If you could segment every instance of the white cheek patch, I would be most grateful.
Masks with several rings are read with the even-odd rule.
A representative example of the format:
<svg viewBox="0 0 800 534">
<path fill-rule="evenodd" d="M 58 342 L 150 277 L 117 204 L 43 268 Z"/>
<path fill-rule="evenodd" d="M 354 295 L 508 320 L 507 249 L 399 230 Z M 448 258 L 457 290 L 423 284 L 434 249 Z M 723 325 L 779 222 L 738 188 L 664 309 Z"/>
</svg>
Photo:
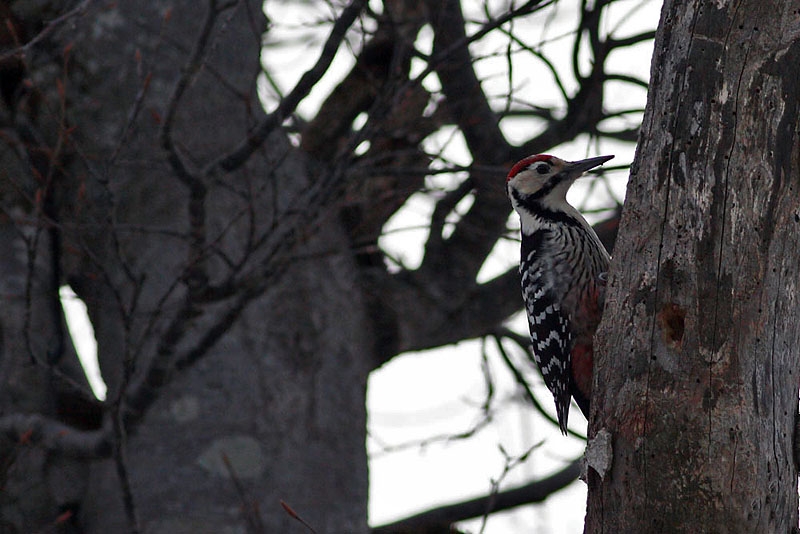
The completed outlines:
<svg viewBox="0 0 800 534">
<path fill-rule="evenodd" d="M 542 185 L 541 180 L 523 176 L 529 171 L 525 171 L 511 180 L 510 183 L 518 192 L 525 196 L 530 195 L 541 189 Z"/>
</svg>

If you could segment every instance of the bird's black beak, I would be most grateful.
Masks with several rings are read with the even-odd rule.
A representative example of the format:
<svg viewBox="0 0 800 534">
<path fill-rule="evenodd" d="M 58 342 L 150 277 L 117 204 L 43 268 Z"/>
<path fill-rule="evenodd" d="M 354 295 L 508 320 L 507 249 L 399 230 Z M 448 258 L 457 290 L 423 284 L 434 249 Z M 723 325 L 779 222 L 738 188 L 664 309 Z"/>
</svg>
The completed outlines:
<svg viewBox="0 0 800 534">
<path fill-rule="evenodd" d="M 577 176 L 586 171 L 600 165 L 613 158 L 614 158 L 614 155 L 609 155 L 607 156 L 603 156 L 595 157 L 568 163 L 564 170 L 568 172 L 570 175 Z"/>
</svg>

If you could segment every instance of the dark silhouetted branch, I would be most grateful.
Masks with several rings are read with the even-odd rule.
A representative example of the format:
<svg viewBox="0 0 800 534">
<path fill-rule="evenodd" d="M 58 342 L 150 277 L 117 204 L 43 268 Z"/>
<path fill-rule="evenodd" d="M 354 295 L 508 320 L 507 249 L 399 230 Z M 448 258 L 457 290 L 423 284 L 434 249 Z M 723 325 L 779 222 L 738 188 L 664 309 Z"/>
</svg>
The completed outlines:
<svg viewBox="0 0 800 534">
<path fill-rule="evenodd" d="M 236 169 L 246 162 L 256 149 L 262 145 L 272 131 L 281 124 L 295 110 L 297 106 L 308 94 L 327 71 L 347 32 L 366 4 L 366 0 L 353 0 L 343 11 L 334 24 L 316 64 L 302 76 L 291 92 L 282 99 L 275 110 L 262 120 L 252 133 L 231 152 L 214 162 L 208 170 L 218 168 L 223 171 L 228 172 Z"/>
<path fill-rule="evenodd" d="M 545 478 L 514 489 L 503 491 L 490 496 L 486 496 L 436 508 L 390 524 L 372 528 L 372 534 L 412 534 L 439 532 L 446 533 L 452 523 L 482 516 L 488 512 L 496 512 L 527 504 L 542 502 L 549 496 L 571 484 L 578 478 L 581 468 L 581 459 L 576 459 L 561 470 Z"/>
</svg>

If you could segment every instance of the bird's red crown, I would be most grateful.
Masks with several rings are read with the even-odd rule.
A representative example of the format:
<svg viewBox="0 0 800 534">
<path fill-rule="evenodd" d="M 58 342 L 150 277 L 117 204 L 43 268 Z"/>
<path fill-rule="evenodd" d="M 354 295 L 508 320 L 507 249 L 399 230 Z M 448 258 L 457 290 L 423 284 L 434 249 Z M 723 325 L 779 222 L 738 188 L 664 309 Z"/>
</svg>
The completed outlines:
<svg viewBox="0 0 800 534">
<path fill-rule="evenodd" d="M 514 177 L 519 173 L 534 163 L 540 161 L 545 161 L 551 164 L 553 156 L 546 154 L 540 154 L 538 155 L 530 156 L 522 159 L 513 165 L 507 176 L 507 182 Z"/>
</svg>

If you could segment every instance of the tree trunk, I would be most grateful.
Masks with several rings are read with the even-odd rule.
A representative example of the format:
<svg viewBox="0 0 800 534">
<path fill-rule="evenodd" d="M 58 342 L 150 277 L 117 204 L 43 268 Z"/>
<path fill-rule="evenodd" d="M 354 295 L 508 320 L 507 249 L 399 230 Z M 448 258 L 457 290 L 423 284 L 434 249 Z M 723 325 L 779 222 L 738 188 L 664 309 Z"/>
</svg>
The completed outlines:
<svg viewBox="0 0 800 534">
<path fill-rule="evenodd" d="M 24 252 L 32 247 L 7 219 L 2 230 L 3 308 L 2 413 L 25 412 L 56 416 L 59 407 L 43 408 L 58 401 L 49 390 L 46 356 L 54 352 L 63 367 L 75 360 L 74 351 L 52 349 L 62 320 L 57 300 L 59 279 L 69 282 L 86 304 L 95 329 L 101 368 L 109 389 L 106 410 L 123 421 L 110 459 L 98 460 L 85 448 L 75 455 L 37 445 L 28 453 L 10 456 L 26 445 L 4 442 L 2 519 L 10 531 L 42 531 L 67 520 L 84 532 L 221 533 L 248 524 L 252 531 L 285 532 L 302 527 L 279 506 L 282 499 L 319 532 L 367 532 L 367 478 L 365 386 L 367 374 L 376 358 L 347 234 L 334 216 L 305 236 L 310 225 L 283 231 L 287 208 L 310 189 L 316 173 L 280 131 L 236 170 L 202 169 L 246 139 L 264 115 L 255 92 L 264 22 L 261 0 L 246 2 L 174 2 L 162 9 L 159 2 L 94 3 L 57 33 L 54 68 L 35 71 L 45 104 L 38 119 L 54 121 L 65 111 L 62 127 L 53 129 L 67 154 L 57 166 L 55 148 L 51 153 L 52 180 L 33 181 L 24 165 L 14 170 L 13 183 L 31 186 L 30 197 L 51 199 L 47 231 L 28 229 L 28 234 L 40 233 L 36 271 L 30 271 Z M 32 302 L 26 302 L 26 280 L 33 279 Z M 23 197 L 19 202 L 34 218 L 38 213 Z M 183 175 L 174 159 L 182 156 L 189 173 Z M 200 46 L 207 47 L 196 64 L 191 59 Z M 236 291 L 226 292 L 226 282 L 236 279 Z M 50 245 L 50 237 L 60 242 L 60 255 Z M 169 121 L 171 148 L 163 141 Z M 275 249 L 292 237 L 296 246 Z M 24 324 L 28 308 L 32 324 Z"/>
<path fill-rule="evenodd" d="M 648 106 L 630 179 L 611 275 L 603 323 L 597 336 L 598 348 L 590 433 L 588 532 L 789 532 L 798 526 L 797 468 L 792 457 L 793 432 L 798 406 L 800 241 L 800 31 L 797 2 L 750 0 L 739 2 L 666 1 L 656 39 Z M 603 464 L 611 453 L 609 469 Z"/>
</svg>

